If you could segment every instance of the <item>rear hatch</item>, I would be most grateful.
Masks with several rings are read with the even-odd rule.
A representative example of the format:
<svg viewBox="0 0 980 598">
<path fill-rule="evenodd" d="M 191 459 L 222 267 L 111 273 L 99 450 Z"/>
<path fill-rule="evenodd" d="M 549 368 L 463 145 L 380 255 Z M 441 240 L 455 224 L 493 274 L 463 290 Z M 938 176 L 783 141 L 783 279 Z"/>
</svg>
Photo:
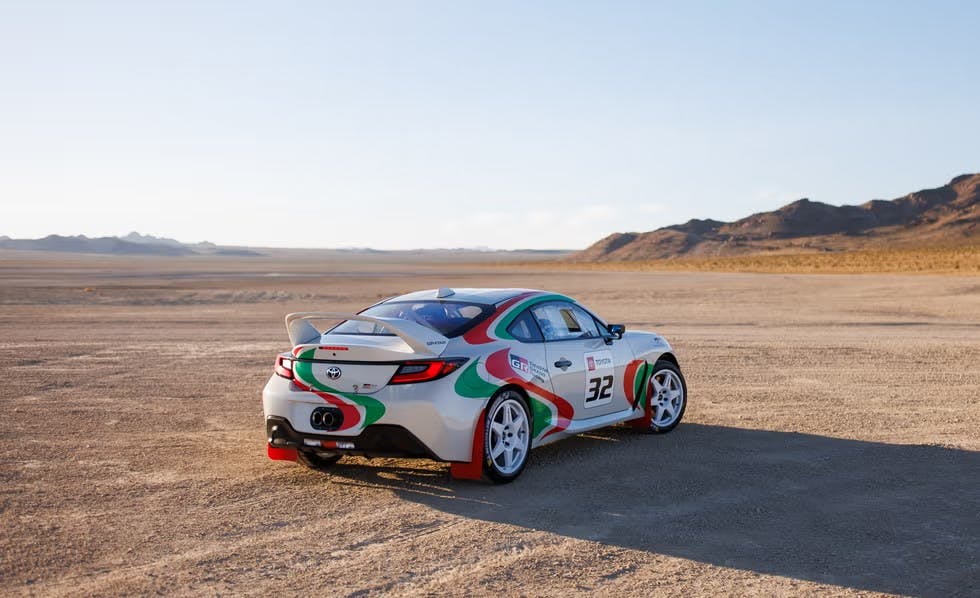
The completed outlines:
<svg viewBox="0 0 980 598">
<path fill-rule="evenodd" d="M 372 394 L 385 387 L 403 362 L 424 359 L 430 359 L 437 355 L 417 353 L 396 335 L 351 335 L 323 334 L 318 343 L 304 343 L 295 346 L 292 353 L 296 360 L 293 366 L 294 372 L 298 379 L 309 386 L 323 390 L 324 387 L 341 392 L 361 394 Z"/>
</svg>

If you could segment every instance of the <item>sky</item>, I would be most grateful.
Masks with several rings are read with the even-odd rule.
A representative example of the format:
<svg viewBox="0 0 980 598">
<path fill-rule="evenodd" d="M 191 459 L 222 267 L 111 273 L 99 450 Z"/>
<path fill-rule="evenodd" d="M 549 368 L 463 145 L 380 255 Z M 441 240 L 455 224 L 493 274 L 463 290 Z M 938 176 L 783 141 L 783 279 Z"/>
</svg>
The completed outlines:
<svg viewBox="0 0 980 598">
<path fill-rule="evenodd" d="M 615 231 L 645 231 L 694 218 L 734 219 L 804 198 L 840 205 L 889 198 L 943 184 L 958 174 L 980 171 L 980 2 L 921 1 L 517 2 L 78 1 L 0 0 L 0 234 L 18 238 L 52 234 L 121 235 L 130 231 L 219 244 L 290 247 L 436 248 L 440 247 L 581 248 Z"/>
</svg>

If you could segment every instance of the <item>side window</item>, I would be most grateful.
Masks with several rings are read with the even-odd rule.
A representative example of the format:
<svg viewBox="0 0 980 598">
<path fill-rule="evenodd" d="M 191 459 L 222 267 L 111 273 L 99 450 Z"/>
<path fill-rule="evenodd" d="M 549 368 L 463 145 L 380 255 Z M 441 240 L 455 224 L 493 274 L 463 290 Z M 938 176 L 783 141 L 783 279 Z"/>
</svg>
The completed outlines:
<svg viewBox="0 0 980 598">
<path fill-rule="evenodd" d="M 545 340 L 565 340 L 600 337 L 594 320 L 591 316 L 573 304 L 565 302 L 550 302 L 532 308 L 533 315 L 539 324 Z"/>
<path fill-rule="evenodd" d="M 590 318 L 594 323 L 599 334 L 599 336 L 605 336 L 609 334 L 608 328 L 594 316 L 590 316 Z"/>
<path fill-rule="evenodd" d="M 541 342 L 543 339 L 540 329 L 531 314 L 529 310 L 524 310 L 511 324 L 507 329 L 510 334 L 516 339 L 522 342 Z"/>
<path fill-rule="evenodd" d="M 570 311 L 573 313 L 581 331 L 580 337 L 585 338 L 597 338 L 601 336 L 598 329 L 595 321 L 593 317 L 582 309 L 574 305 L 570 305 Z"/>
</svg>

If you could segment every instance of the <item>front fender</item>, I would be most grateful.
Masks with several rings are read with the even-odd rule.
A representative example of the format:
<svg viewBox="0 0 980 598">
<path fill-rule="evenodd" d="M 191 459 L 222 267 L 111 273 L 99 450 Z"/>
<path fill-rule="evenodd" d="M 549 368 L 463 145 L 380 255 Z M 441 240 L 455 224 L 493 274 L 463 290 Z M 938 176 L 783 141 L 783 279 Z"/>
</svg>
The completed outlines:
<svg viewBox="0 0 980 598">
<path fill-rule="evenodd" d="M 666 339 L 656 333 L 639 331 L 628 331 L 624 334 L 623 338 L 629 345 L 633 352 L 636 359 L 641 359 L 651 363 L 656 362 L 659 357 L 668 352 L 673 353 L 673 349 Z"/>
</svg>

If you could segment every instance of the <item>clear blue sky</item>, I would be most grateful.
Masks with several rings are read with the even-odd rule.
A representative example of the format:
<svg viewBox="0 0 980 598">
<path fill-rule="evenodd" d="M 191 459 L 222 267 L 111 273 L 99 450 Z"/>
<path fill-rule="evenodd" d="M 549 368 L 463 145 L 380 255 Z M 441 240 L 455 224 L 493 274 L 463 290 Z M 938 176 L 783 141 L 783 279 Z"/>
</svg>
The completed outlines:
<svg viewBox="0 0 980 598">
<path fill-rule="evenodd" d="M 51 233 L 109 235 L 133 230 L 191 241 L 277 246 L 456 247 L 582 247 L 613 231 L 650 229 L 696 217 L 731 219 L 805 197 L 836 204 L 895 197 L 980 168 L 980 2 L 396 2 L 0 1 L 0 234 L 29 238 Z"/>
</svg>

